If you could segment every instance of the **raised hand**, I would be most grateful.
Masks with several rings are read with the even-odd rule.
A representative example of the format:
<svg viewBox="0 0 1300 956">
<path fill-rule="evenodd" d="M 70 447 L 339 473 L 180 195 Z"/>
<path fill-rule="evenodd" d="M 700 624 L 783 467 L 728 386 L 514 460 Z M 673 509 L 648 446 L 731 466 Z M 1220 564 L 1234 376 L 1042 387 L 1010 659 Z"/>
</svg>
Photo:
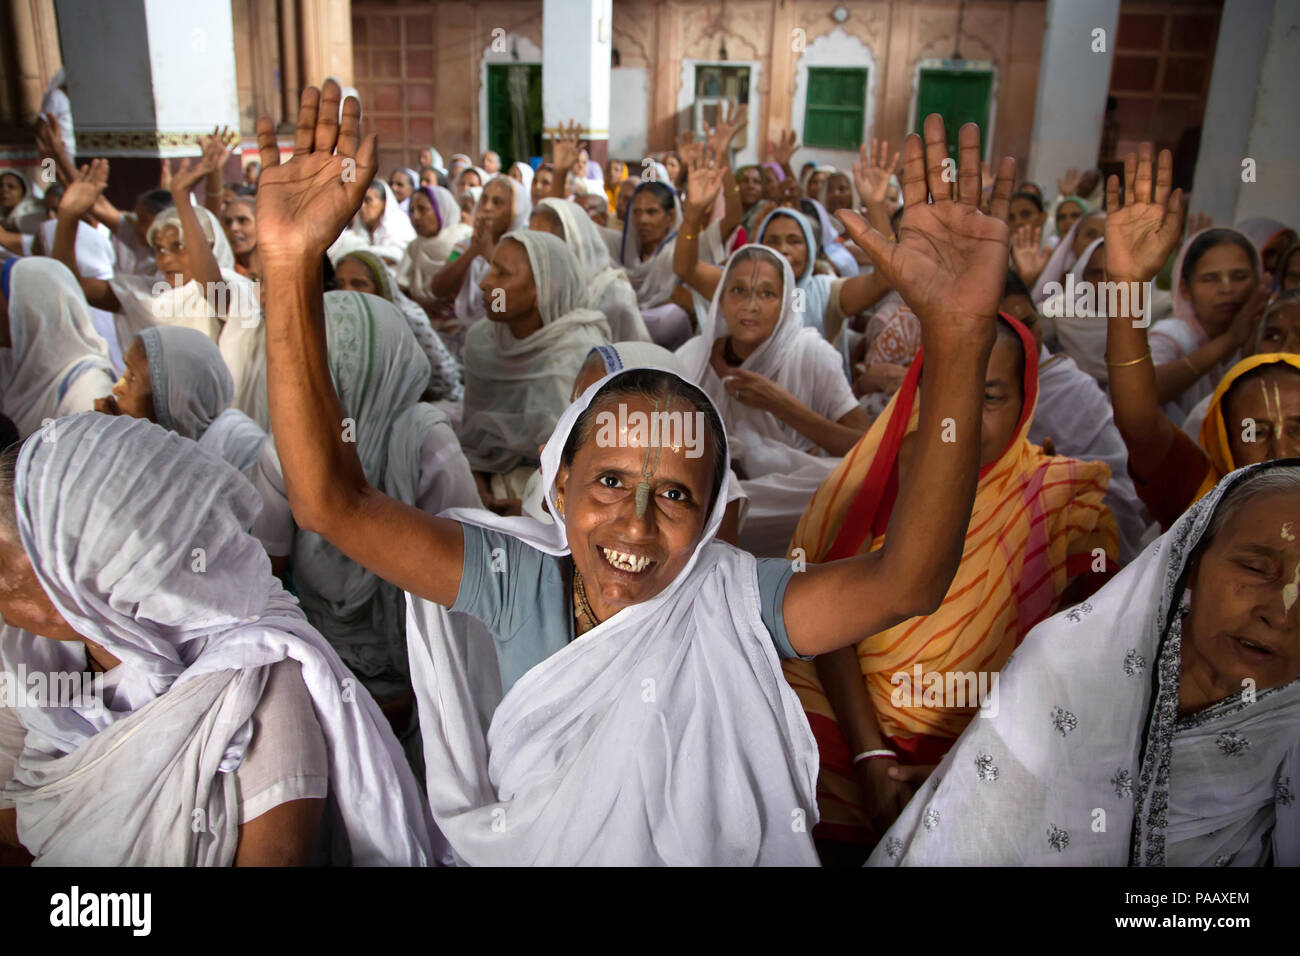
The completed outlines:
<svg viewBox="0 0 1300 956">
<path fill-rule="evenodd" d="M 1201 212 L 1197 212 L 1190 215 L 1187 222 L 1186 233 L 1189 236 L 1210 228 L 1213 226 L 1213 219 L 1208 215 Z"/>
<path fill-rule="evenodd" d="M 791 129 L 782 134 L 778 141 L 768 141 L 768 151 L 771 159 L 784 166 L 789 166 L 792 156 L 799 148 L 796 135 Z"/>
<path fill-rule="evenodd" d="M 1172 176 L 1172 154 L 1168 149 L 1160 152 L 1153 179 L 1152 143 L 1140 144 L 1138 154 L 1129 153 L 1124 159 L 1124 201 L 1120 206 L 1118 176 L 1110 175 L 1106 189 L 1106 217 L 1104 228 L 1108 278 L 1117 281 L 1148 282 L 1159 272 L 1182 237 L 1182 224 L 1185 208 L 1182 189 L 1170 191 Z"/>
<path fill-rule="evenodd" d="M 722 186 L 726 170 L 725 166 L 715 165 L 713 151 L 703 146 L 697 155 L 693 155 L 688 164 L 688 172 L 686 203 L 688 209 L 698 216 L 706 218 L 713 208 Z"/>
<path fill-rule="evenodd" d="M 1227 332 L 1238 349 L 1255 340 L 1263 313 L 1271 295 L 1272 277 L 1266 273 L 1262 280 L 1234 317 Z"/>
<path fill-rule="evenodd" d="M 267 116 L 259 119 L 256 129 L 262 170 L 257 191 L 257 244 L 263 259 L 285 257 L 316 263 L 354 216 L 377 169 L 376 158 L 377 137 L 372 134 L 360 140 L 360 104 L 354 96 L 345 99 L 340 120 L 338 83 L 328 80 L 322 92 L 311 86 L 302 92 L 293 153 L 288 163 L 281 164 L 273 123 Z"/>
<path fill-rule="evenodd" d="M 679 158 L 685 166 L 689 167 L 702 153 L 705 148 L 705 143 L 695 139 L 693 130 L 687 129 L 678 134 L 675 140 L 677 153 Z"/>
<path fill-rule="evenodd" d="M 1015 160 L 1005 156 L 998 168 L 989 215 L 980 212 L 980 139 L 978 126 L 969 122 L 960 129 L 958 139 L 959 167 L 956 188 L 943 177 L 948 158 L 943 118 L 932 113 L 924 120 L 924 140 L 914 132 L 905 139 L 902 189 L 905 209 L 899 227 L 898 242 L 890 242 L 855 213 L 843 209 L 836 213 L 855 242 L 867 252 L 880 271 L 922 321 L 925 331 L 949 340 L 972 335 L 991 335 L 1007 267 L 1009 231 L 1005 221 L 1015 173 Z"/>
<path fill-rule="evenodd" d="M 226 126 L 214 127 L 213 133 L 200 139 L 200 143 L 202 150 L 200 164 L 206 168 L 208 172 L 221 168 L 233 153 L 233 144 L 237 138 Z"/>
<path fill-rule="evenodd" d="M 888 150 L 888 141 L 872 138 L 870 152 L 865 143 L 860 145 L 859 158 L 852 166 L 854 182 L 859 195 L 867 202 L 883 203 L 887 198 L 890 178 L 898 164 L 899 152 L 895 151 L 891 159 Z M 876 157 L 874 165 L 872 158 L 873 153 Z"/>
<path fill-rule="evenodd" d="M 1028 222 L 1018 228 L 1012 237 L 1012 259 L 1016 272 L 1027 285 L 1034 283 L 1045 267 L 1052 253 L 1050 249 L 1041 248 L 1042 227 Z"/>
<path fill-rule="evenodd" d="M 36 144 L 41 157 L 56 157 L 62 147 L 61 138 L 62 134 L 57 119 L 49 114 L 42 113 L 37 119 L 35 126 L 35 132 Z"/>
<path fill-rule="evenodd" d="M 1079 180 L 1079 169 L 1071 167 L 1067 169 L 1063 177 L 1057 179 L 1058 195 L 1064 197 L 1075 195 Z"/>
<path fill-rule="evenodd" d="M 568 127 L 561 125 L 552 139 L 553 157 L 553 163 L 557 172 L 571 170 L 578 161 L 581 148 L 581 125 L 575 120 L 570 120 Z M 585 178 L 585 169 L 582 174 Z"/>
<path fill-rule="evenodd" d="M 93 206 L 107 185 L 109 169 L 108 162 L 103 159 L 94 159 L 91 163 L 82 167 L 73 180 L 67 187 L 60 201 L 58 211 L 60 218 L 64 216 L 78 218 L 86 214 Z"/>
<path fill-rule="evenodd" d="M 708 131 L 708 145 L 718 157 L 727 157 L 731 142 L 735 136 L 747 123 L 748 104 L 738 105 L 735 100 L 728 101 L 726 113 L 721 115 L 717 126 L 710 129 L 706 127 Z"/>
</svg>

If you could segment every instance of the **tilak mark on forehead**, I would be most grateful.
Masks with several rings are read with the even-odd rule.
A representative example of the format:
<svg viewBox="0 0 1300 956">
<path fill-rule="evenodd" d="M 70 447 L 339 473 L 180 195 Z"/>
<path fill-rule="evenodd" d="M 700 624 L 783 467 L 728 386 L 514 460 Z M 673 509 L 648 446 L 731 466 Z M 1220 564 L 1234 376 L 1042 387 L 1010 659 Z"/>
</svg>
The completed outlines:
<svg viewBox="0 0 1300 956">
<path fill-rule="evenodd" d="M 649 479 L 654 476 L 658 466 L 662 447 L 660 443 L 647 442 L 645 458 L 642 467 L 642 479 L 636 487 L 636 513 L 638 519 L 643 519 L 647 508 L 651 489 Z M 652 421 L 656 421 L 659 411 L 659 400 L 655 398 L 652 413 Z M 653 452 L 653 464 L 650 460 Z"/>
</svg>

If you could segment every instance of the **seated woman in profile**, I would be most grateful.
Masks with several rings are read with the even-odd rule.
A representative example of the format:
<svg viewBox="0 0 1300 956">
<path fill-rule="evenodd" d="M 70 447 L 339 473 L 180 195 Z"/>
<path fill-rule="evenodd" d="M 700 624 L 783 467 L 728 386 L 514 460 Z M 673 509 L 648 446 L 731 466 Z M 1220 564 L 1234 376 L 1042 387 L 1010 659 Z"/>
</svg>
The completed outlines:
<svg viewBox="0 0 1300 956">
<path fill-rule="evenodd" d="M 1003 670 L 993 702 L 975 719 L 871 855 L 870 865 L 1300 866 L 1300 807 L 1294 796 L 1300 773 L 1300 617 L 1294 581 L 1300 562 L 1300 462 L 1287 458 L 1232 472 L 1176 522 L 1175 526 L 1089 600 L 1036 626 Z"/>
<path fill-rule="evenodd" d="M 300 127 L 315 129 L 313 148 L 281 167 L 270 118 L 257 124 L 262 160 L 259 244 L 279 251 L 268 273 L 272 404 L 295 516 L 362 565 L 410 593 L 412 619 L 427 637 L 410 643 L 432 811 L 456 861 L 481 864 L 813 864 L 816 858 L 807 832 L 816 762 L 809 730 L 779 672 L 778 655 L 816 655 L 929 610 L 952 577 L 978 469 L 978 398 L 1007 257 L 1007 226 L 978 212 L 978 128 L 968 123 L 959 135 L 959 191 L 937 174 L 948 151 L 941 117 L 926 117 L 926 145 L 914 134 L 905 145 L 909 243 L 890 245 L 849 212 L 844 221 L 912 299 L 926 330 L 927 370 L 916 450 L 916 482 L 900 492 L 886 549 L 794 573 L 790 561 L 765 562 L 713 540 L 726 508 L 727 436 L 707 395 L 670 372 L 635 370 L 607 376 L 564 411 L 541 456 L 551 526 L 469 510 L 434 518 L 376 490 L 338 426 L 344 412 L 331 386 L 319 290 L 319 251 L 359 204 L 365 183 L 341 183 L 339 171 L 353 156 L 363 179 L 374 172 L 376 141 L 359 137 L 360 105 L 331 82 L 303 93 Z M 438 615 L 445 609 L 477 617 L 491 632 L 504 698 L 486 705 L 476 697 L 465 645 L 443 638 Z M 694 442 L 610 423 L 662 414 L 692 426 Z M 1015 163 L 1003 161 L 993 211 L 1004 216 Z M 510 267 L 506 250 L 529 251 L 521 238 L 503 243 L 493 269 Z M 545 306 L 546 276 L 537 275 L 535 299 Z M 954 442 L 943 441 L 942 419 L 955 421 Z M 555 237 L 524 233 L 564 250 Z"/>
<path fill-rule="evenodd" d="M 430 827 L 420 790 L 377 706 L 272 575 L 262 546 L 245 531 L 258 509 L 257 494 L 236 470 L 174 434 L 141 419 L 85 413 L 58 420 L 0 456 L 1 665 L 10 672 L 84 675 L 85 692 L 69 700 L 29 700 L 0 707 L 0 843 L 8 860 L 54 866 L 302 865 L 312 863 L 423 865 L 434 861 Z"/>
</svg>

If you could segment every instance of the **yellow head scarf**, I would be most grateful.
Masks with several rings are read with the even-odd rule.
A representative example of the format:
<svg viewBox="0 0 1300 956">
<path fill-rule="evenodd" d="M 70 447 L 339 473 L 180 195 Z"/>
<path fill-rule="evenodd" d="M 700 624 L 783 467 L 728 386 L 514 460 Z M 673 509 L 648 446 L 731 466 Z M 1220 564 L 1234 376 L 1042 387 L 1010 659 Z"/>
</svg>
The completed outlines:
<svg viewBox="0 0 1300 956">
<path fill-rule="evenodd" d="M 1244 375 L 1263 365 L 1286 364 L 1300 371 L 1300 355 L 1289 353 L 1263 353 L 1245 358 L 1232 367 L 1225 375 L 1213 393 L 1200 429 L 1199 444 L 1206 453 L 1210 466 L 1196 497 L 1197 501 L 1214 488 L 1223 477 L 1238 467 L 1233 458 L 1222 406 L 1223 398 L 1232 386 Z"/>
</svg>

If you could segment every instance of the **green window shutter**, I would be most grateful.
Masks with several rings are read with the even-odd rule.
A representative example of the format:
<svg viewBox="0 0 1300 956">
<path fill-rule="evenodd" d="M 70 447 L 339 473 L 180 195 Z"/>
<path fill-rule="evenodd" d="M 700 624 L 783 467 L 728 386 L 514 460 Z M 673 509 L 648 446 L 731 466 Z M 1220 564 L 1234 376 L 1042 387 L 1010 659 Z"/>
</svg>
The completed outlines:
<svg viewBox="0 0 1300 956">
<path fill-rule="evenodd" d="M 807 146 L 833 149 L 856 150 L 861 142 L 865 111 L 868 70 L 859 68 L 809 67 L 803 142 Z"/>
<path fill-rule="evenodd" d="M 920 133 L 925 116 L 931 113 L 939 113 L 944 119 L 950 155 L 955 159 L 958 129 L 967 122 L 978 123 L 981 133 L 981 157 L 987 141 L 989 110 L 993 80 L 992 72 L 976 70 L 957 70 L 923 69 L 920 74 L 916 122 L 916 131 Z"/>
</svg>

